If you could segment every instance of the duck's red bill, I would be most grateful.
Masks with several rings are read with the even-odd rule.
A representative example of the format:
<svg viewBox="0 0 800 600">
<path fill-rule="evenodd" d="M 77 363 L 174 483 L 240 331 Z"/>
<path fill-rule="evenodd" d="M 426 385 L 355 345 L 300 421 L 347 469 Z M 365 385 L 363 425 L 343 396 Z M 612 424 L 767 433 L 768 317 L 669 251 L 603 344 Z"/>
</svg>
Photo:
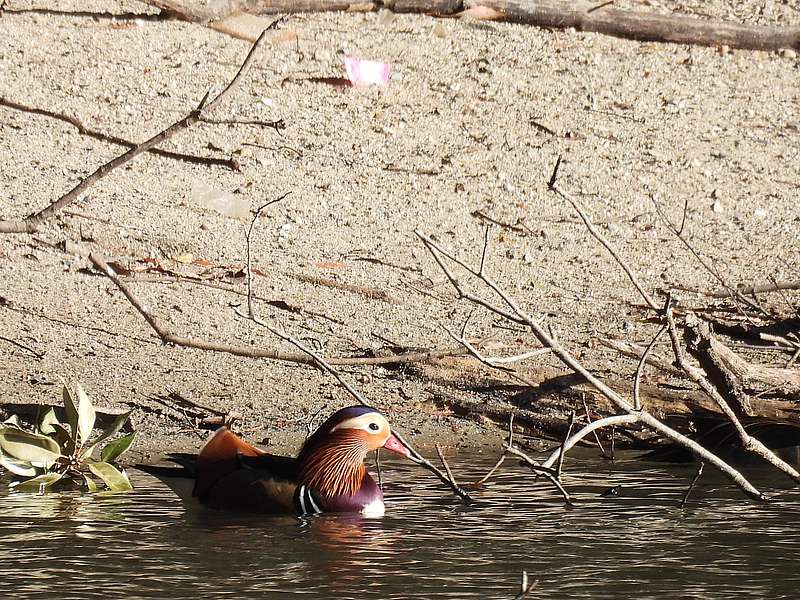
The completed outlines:
<svg viewBox="0 0 800 600">
<path fill-rule="evenodd" d="M 395 453 L 399 454 L 410 459 L 411 455 L 408 449 L 392 434 L 389 437 L 383 446 L 383 448 Z"/>
</svg>

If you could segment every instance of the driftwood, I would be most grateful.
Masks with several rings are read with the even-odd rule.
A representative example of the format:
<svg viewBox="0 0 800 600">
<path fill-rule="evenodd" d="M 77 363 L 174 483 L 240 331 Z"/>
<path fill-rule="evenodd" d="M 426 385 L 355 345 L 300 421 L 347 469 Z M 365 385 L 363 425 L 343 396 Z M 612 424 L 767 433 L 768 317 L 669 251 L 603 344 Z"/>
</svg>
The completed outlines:
<svg viewBox="0 0 800 600">
<path fill-rule="evenodd" d="M 438 393 L 434 397 L 435 404 L 465 418 L 490 422 L 502 428 L 513 415 L 515 431 L 531 439 L 562 440 L 571 411 L 584 416 L 589 405 L 592 420 L 616 414 L 618 410 L 608 399 L 583 380 L 552 367 L 534 366 L 521 371 L 535 385 L 509 385 L 507 378 L 496 377 L 470 357 L 448 357 L 406 366 L 407 372 L 445 388 L 468 389 L 482 394 L 479 400 L 466 399 L 463 394 Z M 673 385 L 663 386 L 652 383 L 642 383 L 640 391 L 641 402 L 655 416 L 686 435 L 692 434 L 693 420 L 719 414 L 718 406 L 705 394 L 693 389 L 683 389 Z M 754 418 L 800 422 L 800 405 L 791 401 L 750 397 Z M 661 443 L 661 439 L 637 430 L 616 433 L 616 446 L 621 449 L 656 449 Z M 632 384 L 630 380 L 612 378 L 606 381 L 611 389 L 622 395 L 630 393 Z M 603 444 L 611 438 L 611 433 L 598 432 Z M 597 445 L 592 441 L 587 441 L 587 445 Z"/>
<path fill-rule="evenodd" d="M 718 372 L 717 378 L 734 378 L 745 392 L 751 396 L 747 402 L 752 406 L 742 412 L 755 415 L 760 414 L 778 416 L 775 412 L 776 402 L 781 403 L 774 398 L 782 398 L 786 401 L 800 401 L 800 368 L 783 368 L 749 362 L 737 354 L 718 338 L 712 334 L 708 322 L 695 319 L 689 321 L 696 348 L 693 353 L 707 373 Z M 639 359 L 643 356 L 644 349 L 638 345 L 623 341 L 601 338 L 601 343 L 626 356 Z M 680 371 L 662 357 L 647 356 L 647 363 L 671 375 L 680 375 Z M 753 394 L 769 398 L 770 400 L 761 410 L 752 403 L 765 404 L 764 399 L 752 398 Z"/>
<path fill-rule="evenodd" d="M 745 386 L 752 390 L 757 389 L 800 401 L 800 370 L 774 367 L 763 365 L 753 364 L 740 357 L 714 336 L 707 323 L 697 320 L 689 321 L 687 318 L 687 325 L 693 336 L 693 353 L 709 376 L 713 378 L 718 386 L 722 386 L 742 403 L 745 414 L 752 414 L 751 400 L 744 391 Z"/>
<path fill-rule="evenodd" d="M 237 13 L 264 14 L 283 14 L 331 11 L 371 11 L 383 8 L 396 12 L 411 12 L 453 17 L 464 16 L 524 24 L 551 29 L 573 29 L 586 32 L 593 32 L 632 40 L 715 46 L 756 50 L 800 49 L 800 27 L 758 26 L 678 15 L 664 15 L 611 8 L 604 3 L 581 4 L 544 0 L 377 0 L 370 1 L 324 0 L 212 0 L 201 4 L 193 0 L 141 0 L 181 19 L 213 25 Z"/>
</svg>

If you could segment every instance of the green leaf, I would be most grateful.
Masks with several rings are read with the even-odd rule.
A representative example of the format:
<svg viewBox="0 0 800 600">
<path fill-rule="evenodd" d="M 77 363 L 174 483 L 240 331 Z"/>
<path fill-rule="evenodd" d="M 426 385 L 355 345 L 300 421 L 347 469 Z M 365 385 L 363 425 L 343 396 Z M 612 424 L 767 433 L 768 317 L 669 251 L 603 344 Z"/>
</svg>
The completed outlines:
<svg viewBox="0 0 800 600">
<path fill-rule="evenodd" d="M 112 465 L 106 462 L 87 462 L 90 470 L 105 483 L 108 488 L 113 491 L 128 491 L 133 489 L 131 484 L 126 474 L 118 470 Z"/>
<path fill-rule="evenodd" d="M 62 394 L 68 424 L 71 431 L 72 439 L 77 440 L 78 436 L 78 411 L 68 386 L 64 383 Z"/>
<path fill-rule="evenodd" d="M 0 428 L 0 449 L 6 454 L 19 460 L 30 462 L 33 466 L 50 467 L 61 455 L 61 450 L 58 444 L 49 437 L 10 427 Z"/>
<path fill-rule="evenodd" d="M 52 424 L 54 431 L 54 435 L 50 436 L 53 439 L 61 446 L 63 455 L 71 455 L 75 449 L 75 441 L 71 434 L 62 424 L 58 423 L 59 424 Z"/>
<path fill-rule="evenodd" d="M 95 410 L 88 396 L 79 382 L 76 386 L 78 401 L 78 437 L 81 445 L 85 445 L 91 436 L 94 426 L 96 418 Z"/>
<path fill-rule="evenodd" d="M 110 426 L 106 429 L 103 432 L 94 442 L 93 446 L 96 446 L 110 438 L 122 429 L 122 428 L 128 420 L 133 411 L 131 410 L 117 416 Z"/>
<path fill-rule="evenodd" d="M 98 491 L 98 487 L 96 483 L 92 478 L 85 474 L 83 474 L 84 479 L 88 490 L 91 494 Z"/>
<path fill-rule="evenodd" d="M 12 482 L 9 487 L 19 491 L 34 492 L 42 493 L 47 489 L 62 479 L 65 474 L 59 473 L 47 473 L 24 481 L 18 482 Z"/>
<path fill-rule="evenodd" d="M 132 446 L 136 437 L 136 432 L 132 432 L 132 433 L 108 443 L 103 449 L 101 453 L 101 459 L 105 462 L 112 463 Z"/>
<path fill-rule="evenodd" d="M 19 476 L 31 477 L 36 475 L 36 469 L 28 462 L 15 459 L 0 452 L 0 465 L 9 471 Z"/>
<path fill-rule="evenodd" d="M 22 429 L 21 423 L 18 415 L 12 415 L 2 423 L 18 429 Z"/>
<path fill-rule="evenodd" d="M 38 424 L 38 428 L 39 432 L 45 435 L 53 435 L 56 431 L 53 426 L 60 423 L 55 414 L 53 407 L 48 407 L 47 409 L 41 417 Z"/>
</svg>

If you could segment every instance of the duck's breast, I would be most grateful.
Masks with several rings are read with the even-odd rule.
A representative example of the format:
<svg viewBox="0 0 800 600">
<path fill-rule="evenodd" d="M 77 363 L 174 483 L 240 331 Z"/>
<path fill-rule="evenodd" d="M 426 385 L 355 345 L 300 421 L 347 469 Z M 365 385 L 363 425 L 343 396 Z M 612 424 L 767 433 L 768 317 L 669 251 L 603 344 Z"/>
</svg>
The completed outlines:
<svg viewBox="0 0 800 600">
<path fill-rule="evenodd" d="M 324 507 L 326 512 L 360 513 L 366 516 L 382 516 L 384 513 L 384 508 L 383 495 L 381 490 L 369 474 L 365 474 L 361 486 L 355 494 L 351 495 L 340 495 L 324 499 Z"/>
</svg>

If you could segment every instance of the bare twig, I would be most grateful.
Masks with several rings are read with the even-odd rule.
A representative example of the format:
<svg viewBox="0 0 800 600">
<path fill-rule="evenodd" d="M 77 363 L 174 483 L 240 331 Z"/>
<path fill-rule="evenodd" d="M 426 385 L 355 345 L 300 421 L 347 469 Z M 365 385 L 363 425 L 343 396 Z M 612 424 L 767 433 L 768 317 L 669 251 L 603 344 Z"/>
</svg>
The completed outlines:
<svg viewBox="0 0 800 600">
<path fill-rule="evenodd" d="M 21 343 L 9 338 L 0 335 L 0 340 L 5 341 L 17 347 L 34 355 L 38 359 L 42 359 L 45 355 Z"/>
<path fill-rule="evenodd" d="M 583 221 L 590 234 L 601 243 L 621 267 L 631 282 L 640 294 L 648 306 L 654 310 L 659 310 L 660 307 L 653 298 L 644 288 L 639 281 L 636 275 L 611 244 L 595 227 L 591 219 L 578 201 L 561 189 L 557 182 L 558 170 L 563 158 L 559 155 L 548 183 L 549 189 L 553 191 L 569 203 L 578 214 Z"/>
<path fill-rule="evenodd" d="M 146 141 L 100 167 L 71 190 L 46 207 L 20 221 L 0 221 L 0 233 L 34 233 L 42 223 L 71 203 L 78 199 L 87 189 L 116 169 L 126 164 L 138 156 L 157 146 L 201 120 L 205 114 L 211 111 L 230 95 L 250 68 L 255 58 L 257 51 L 266 37 L 267 32 L 277 27 L 283 19 L 279 18 L 263 31 L 252 47 L 237 73 L 227 86 L 214 98 L 209 101 L 209 92 L 204 96 L 196 109 L 185 117 Z"/>
<path fill-rule="evenodd" d="M 438 456 L 445 470 L 447 477 L 453 488 L 459 487 L 455 479 L 448 463 L 445 458 L 440 444 L 436 443 L 435 447 Z"/>
<path fill-rule="evenodd" d="M 562 495 L 566 504 L 570 507 L 574 505 L 569 494 L 563 486 L 560 481 L 555 470 L 551 466 L 547 466 L 540 464 L 531 458 L 526 454 L 517 448 L 504 443 L 503 447 L 508 453 L 521 458 L 528 468 L 538 476 L 542 476 L 549 480 L 553 485 Z"/>
<path fill-rule="evenodd" d="M 463 334 L 459 336 L 446 327 L 442 326 L 451 338 L 463 345 L 466 350 L 481 363 L 491 368 L 504 372 L 519 382 L 532 387 L 536 385 L 533 381 L 525 377 L 516 369 L 512 367 L 505 366 L 505 363 L 513 362 L 507 358 L 506 360 L 487 357 L 485 357 L 475 345 L 466 338 Z M 541 349 L 536 351 L 532 351 L 515 357 L 509 357 L 512 359 L 521 360 L 547 353 L 551 350 L 547 349 Z"/>
<path fill-rule="evenodd" d="M 392 304 L 401 304 L 402 302 L 387 292 L 373 287 L 363 286 L 344 283 L 332 279 L 306 274 L 289 272 L 283 271 L 283 274 L 303 282 L 357 294 L 374 300 L 378 300 Z"/>
<path fill-rule="evenodd" d="M 564 458 L 566 453 L 565 448 L 566 443 L 570 436 L 575 422 L 575 412 L 572 410 L 566 431 L 559 449 L 559 456 L 556 465 L 556 478 L 560 480 L 562 471 Z"/>
<path fill-rule="evenodd" d="M 476 487 L 480 486 L 490 479 L 503 463 L 507 455 L 507 451 L 504 450 L 493 467 L 479 480 L 471 485 Z M 508 432 L 508 437 L 506 442 L 509 446 L 513 445 L 513 428 L 514 414 L 512 413 L 509 417 Z"/>
<path fill-rule="evenodd" d="M 800 290 L 800 281 L 792 281 L 778 282 L 776 281 L 769 284 L 751 285 L 744 286 L 744 285 L 737 286 L 738 292 L 744 295 L 751 295 L 764 293 L 777 292 L 785 290 Z M 730 297 L 730 290 L 726 289 L 722 290 L 708 290 L 684 287 L 683 290 L 715 298 L 726 298 Z"/>
<path fill-rule="evenodd" d="M 609 456 L 606 452 L 604 448 L 596 431 L 593 431 L 593 436 L 603 458 L 612 459 L 613 461 L 613 456 Z M 591 414 L 586 401 L 586 393 L 581 393 L 581 400 L 584 408 L 587 424 L 591 424 L 592 422 Z"/>
<path fill-rule="evenodd" d="M 680 509 L 684 507 L 686 503 L 693 488 L 700 477 L 702 475 L 705 463 L 700 462 L 699 466 L 688 487 L 679 505 Z"/>
<path fill-rule="evenodd" d="M 251 242 L 253 228 L 262 211 L 271 205 L 281 201 L 287 197 L 292 191 L 285 193 L 279 197 L 271 200 L 259 207 L 255 212 L 248 228 L 245 233 L 246 247 L 246 272 L 247 300 L 248 310 L 250 318 L 255 319 L 254 306 L 253 308 L 252 279 Z"/>
<path fill-rule="evenodd" d="M 380 457 L 380 450 L 376 449 L 374 454 L 375 458 L 375 462 L 377 475 L 378 479 L 378 486 L 381 491 L 383 490 L 382 467 Z"/>
<path fill-rule="evenodd" d="M 538 580 L 534 580 L 529 583 L 529 579 L 527 571 L 523 570 L 521 576 L 520 588 L 520 592 L 515 596 L 513 600 L 522 600 L 527 597 L 535 588 L 538 583 Z"/>
<path fill-rule="evenodd" d="M 698 251 L 692 246 L 683 234 L 682 230 L 683 226 L 679 229 L 675 227 L 665 213 L 654 195 L 650 194 L 650 198 L 658 214 L 662 221 L 667 227 L 684 245 L 695 258 L 701 266 L 717 280 L 728 292 L 728 296 L 733 298 L 768 317 L 770 316 L 757 304 L 736 289 L 730 286 L 712 264 L 702 257 Z"/>
<path fill-rule="evenodd" d="M 558 461 L 560 456 L 567 452 L 585 437 L 599 429 L 606 427 L 611 427 L 621 425 L 629 425 L 637 422 L 640 417 L 636 414 L 625 414 L 623 415 L 616 415 L 595 420 L 585 426 L 566 440 L 563 445 L 563 451 L 560 447 L 552 452 L 550 456 L 542 464 L 543 467 L 550 468 Z"/>
<path fill-rule="evenodd" d="M 642 406 L 640 394 L 641 376 L 649 354 L 653 349 L 660 338 L 667 331 L 667 326 L 663 325 L 643 352 L 636 370 L 633 392 L 634 406 L 635 410 L 641 410 Z"/>
<path fill-rule="evenodd" d="M 394 436 L 407 448 L 410 454 L 409 459 L 432 472 L 456 494 L 461 498 L 463 503 L 467 505 L 474 503 L 474 500 L 465 489 L 456 483 L 428 460 L 419 454 L 397 431 L 393 431 Z"/>
<path fill-rule="evenodd" d="M 597 338 L 600 343 L 612 349 L 625 356 L 637 359 L 641 359 L 644 354 L 645 347 L 635 343 L 607 338 L 601 337 Z M 647 357 L 645 362 L 649 365 L 655 367 L 660 370 L 675 376 L 680 376 L 684 373 L 679 369 L 675 368 L 668 360 L 659 355 L 654 355 L 652 351 Z"/>
</svg>

